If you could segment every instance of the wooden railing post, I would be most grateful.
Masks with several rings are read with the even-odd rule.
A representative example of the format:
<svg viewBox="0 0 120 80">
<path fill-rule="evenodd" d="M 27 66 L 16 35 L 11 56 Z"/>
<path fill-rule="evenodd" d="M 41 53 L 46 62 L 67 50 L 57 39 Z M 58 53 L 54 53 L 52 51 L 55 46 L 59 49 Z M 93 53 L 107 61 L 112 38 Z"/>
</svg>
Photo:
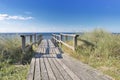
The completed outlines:
<svg viewBox="0 0 120 80">
<path fill-rule="evenodd" d="M 38 35 L 38 36 L 37 40 L 38 38 L 38 43 L 39 45 L 42 39 L 42 35 Z"/>
<path fill-rule="evenodd" d="M 65 41 L 68 41 L 68 36 L 65 36 Z"/>
<path fill-rule="evenodd" d="M 25 48 L 26 44 L 25 46 L 26 42 L 25 36 L 21 36 L 22 40 L 22 51 L 25 51 Z"/>
<path fill-rule="evenodd" d="M 77 45 L 77 37 L 80 35 L 75 35 L 73 38 L 73 43 L 74 51 L 76 49 Z"/>
<path fill-rule="evenodd" d="M 53 36 L 56 38 L 56 35 Z M 56 41 L 55 39 L 55 43 L 56 45 Z"/>
<path fill-rule="evenodd" d="M 59 35 L 58 39 L 60 42 L 61 38 L 60 37 L 62 36 Z"/>
<path fill-rule="evenodd" d="M 53 42 L 55 41 L 54 38 L 54 34 L 52 34 Z"/>
<path fill-rule="evenodd" d="M 61 47 L 62 47 L 62 43 L 63 44 L 68 47 L 74 51 L 75 51 L 75 50 L 77 46 L 77 37 L 80 35 L 70 34 L 64 34 L 60 33 L 60 35 L 54 34 L 52 34 L 54 43 L 59 42 Z M 68 37 L 70 37 L 68 36 L 73 37 L 73 46 L 70 45 L 64 42 L 64 41 L 68 41 Z"/>
<path fill-rule="evenodd" d="M 60 41 L 64 40 L 63 39 L 62 34 L 60 34 Z M 60 42 L 61 47 L 62 47 L 62 43 Z"/>
<path fill-rule="evenodd" d="M 32 43 L 32 35 L 30 35 L 30 43 Z"/>
<path fill-rule="evenodd" d="M 36 42 L 36 34 L 34 34 L 34 42 Z"/>
</svg>

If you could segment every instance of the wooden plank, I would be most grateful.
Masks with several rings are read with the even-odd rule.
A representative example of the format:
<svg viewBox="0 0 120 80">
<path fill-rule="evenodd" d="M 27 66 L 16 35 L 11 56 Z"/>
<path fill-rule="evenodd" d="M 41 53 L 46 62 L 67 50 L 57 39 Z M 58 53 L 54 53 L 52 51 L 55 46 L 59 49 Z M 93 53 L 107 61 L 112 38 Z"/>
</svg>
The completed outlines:
<svg viewBox="0 0 120 80">
<path fill-rule="evenodd" d="M 51 54 L 54 54 L 54 51 L 52 47 L 51 52 Z"/>
<path fill-rule="evenodd" d="M 34 66 L 35 62 L 35 58 L 32 58 L 30 66 L 30 71 L 29 69 L 27 80 L 33 80 L 34 76 L 34 70 L 35 64 Z"/>
<path fill-rule="evenodd" d="M 51 40 L 48 40 L 48 43 L 50 47 L 55 47 L 55 46 Z"/>
<path fill-rule="evenodd" d="M 39 58 L 36 58 L 35 69 L 35 71 L 34 80 L 41 80 L 41 76 L 40 67 L 40 63 L 39 65 L 40 61 L 39 63 Z"/>
<path fill-rule="evenodd" d="M 43 56 L 45 53 L 45 46 L 43 49 Z"/>
<path fill-rule="evenodd" d="M 103 79 L 105 76 L 101 75 L 100 72 L 97 72 L 100 75 L 94 74 L 95 73 L 93 69 L 89 67 L 88 65 L 84 64 L 81 62 L 65 54 L 63 54 L 63 56 L 64 58 L 61 60 L 64 64 L 66 64 L 67 66 L 69 66 L 70 69 L 75 72 L 74 73 L 83 80 L 111 80 L 111 79 Z M 91 69 L 92 73 L 90 72 Z M 72 63 L 73 65 L 71 65 Z M 93 74 L 94 74 L 94 75 Z"/>
<path fill-rule="evenodd" d="M 80 80 L 80 78 L 73 72 L 59 59 L 55 59 L 60 63 L 58 64 L 62 64 L 61 65 L 69 75 L 73 80 Z"/>
<path fill-rule="evenodd" d="M 64 78 L 66 80 L 74 80 L 70 77 L 72 76 L 69 76 L 69 75 L 61 65 L 57 62 L 56 58 L 52 58 L 53 61 L 57 68 L 60 72 Z M 53 54 L 52 57 L 54 56 Z M 54 49 L 54 51 L 55 51 L 55 50 Z"/>
<path fill-rule="evenodd" d="M 44 47 L 42 47 L 41 49 L 41 53 L 43 56 L 43 51 Z"/>
<path fill-rule="evenodd" d="M 47 71 L 45 63 L 43 58 L 44 58 L 43 56 L 41 59 L 40 57 L 41 63 L 41 72 L 42 80 L 49 80 Z"/>
<path fill-rule="evenodd" d="M 55 50 L 57 54 L 60 53 L 61 54 L 57 46 L 55 49 Z"/>
<path fill-rule="evenodd" d="M 60 64 L 60 65 L 57 64 L 54 59 L 54 62 L 58 68 L 60 69 L 60 71 L 62 71 L 62 68 L 63 68 L 63 70 L 65 70 L 69 76 L 74 80 L 80 80 L 78 76 L 76 76 L 76 74 L 73 73 L 64 63 L 61 62 L 60 59 L 56 59 L 57 62 Z M 57 49 L 57 52 L 56 51 L 54 48 L 53 53 L 59 53 Z M 64 74 L 64 78 L 66 78 L 65 76 L 65 74 Z M 61 65 L 61 67 L 63 67 L 61 68 L 59 67 Z M 67 76 L 67 78 L 70 78 Z M 51 42 L 51 41 L 50 41 Z M 63 73 L 63 72 L 62 72 Z M 65 72 L 64 73 L 65 73 Z M 69 80 L 69 79 L 68 80 Z"/>
<path fill-rule="evenodd" d="M 44 58 L 45 63 L 47 71 L 48 71 L 49 80 L 56 80 L 55 74 L 53 72 L 51 68 L 52 68 L 52 67 L 48 61 L 48 59 L 46 58 Z"/>
<path fill-rule="evenodd" d="M 48 58 L 48 60 L 49 62 L 52 67 L 51 68 L 57 79 L 58 80 L 64 80 L 63 76 L 61 74 L 57 68 L 56 67 L 51 58 Z"/>
<path fill-rule="evenodd" d="M 32 60 L 30 66 L 30 70 L 28 74 L 27 80 L 111 80 L 111 79 L 106 77 L 100 73 L 96 70 L 89 67 L 85 64 L 84 64 L 79 61 L 78 61 L 67 55 L 66 54 L 61 54 L 59 50 L 58 47 L 55 47 L 51 40 L 42 40 L 41 45 L 40 43 L 39 47 L 37 51 L 38 53 L 37 55 L 36 53 L 36 58 L 32 58 Z M 47 53 L 46 50 L 48 47 L 51 54 L 45 54 Z M 59 54 L 64 58 L 59 58 L 55 56 Z M 44 55 L 39 54 L 40 53 L 45 53 Z M 38 57 L 42 56 L 41 57 L 41 58 Z"/>
</svg>

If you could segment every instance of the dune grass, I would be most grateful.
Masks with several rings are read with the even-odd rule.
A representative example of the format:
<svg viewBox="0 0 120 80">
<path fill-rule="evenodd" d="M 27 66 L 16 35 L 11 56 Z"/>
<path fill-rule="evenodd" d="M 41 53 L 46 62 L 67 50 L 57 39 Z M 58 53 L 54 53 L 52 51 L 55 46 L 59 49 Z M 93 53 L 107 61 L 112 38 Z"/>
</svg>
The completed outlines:
<svg viewBox="0 0 120 80">
<path fill-rule="evenodd" d="M 32 55 L 32 51 L 25 52 L 23 53 L 21 49 L 21 38 L 20 40 L 18 36 L 17 36 L 13 38 L 1 37 L 0 38 L 0 80 L 26 80 L 27 73 L 29 68 L 29 65 L 28 65 L 30 61 L 33 54 Z"/>
<path fill-rule="evenodd" d="M 108 32 L 101 29 L 96 29 L 91 32 L 86 32 L 78 38 L 78 47 L 76 48 L 76 52 L 74 52 L 66 47 L 64 46 L 63 45 L 63 50 L 68 53 L 70 53 L 70 55 L 74 57 L 91 66 L 95 68 L 112 77 L 116 80 L 120 80 L 120 35 L 114 35 Z"/>
<path fill-rule="evenodd" d="M 26 80 L 27 75 L 29 67 L 29 65 L 13 65 L 6 63 L 2 63 L 2 65 L 3 67 L 1 67 L 0 72 L 0 80 Z M 3 65 L 4 65 L 5 66 L 3 66 Z"/>
</svg>

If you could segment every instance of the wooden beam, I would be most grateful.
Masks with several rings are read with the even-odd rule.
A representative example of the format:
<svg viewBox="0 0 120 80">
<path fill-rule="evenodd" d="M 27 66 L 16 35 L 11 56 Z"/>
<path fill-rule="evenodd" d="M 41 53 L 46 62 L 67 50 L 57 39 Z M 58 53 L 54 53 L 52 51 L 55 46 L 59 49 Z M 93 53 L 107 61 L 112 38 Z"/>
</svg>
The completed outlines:
<svg viewBox="0 0 120 80">
<path fill-rule="evenodd" d="M 26 41 L 25 36 L 22 35 L 21 37 L 22 39 L 22 51 L 25 51 Z"/>
<path fill-rule="evenodd" d="M 65 36 L 69 36 L 74 37 L 77 35 L 75 34 L 65 34 L 61 33 L 61 35 Z"/>
<path fill-rule="evenodd" d="M 30 43 L 32 43 L 32 35 L 30 35 Z"/>
<path fill-rule="evenodd" d="M 36 34 L 34 34 L 34 42 L 36 42 Z"/>
<path fill-rule="evenodd" d="M 65 41 L 68 41 L 68 36 L 65 36 Z"/>
<path fill-rule="evenodd" d="M 62 41 L 60 41 L 60 42 L 69 48 L 73 50 L 74 50 L 74 47 L 69 45 Z"/>
<path fill-rule="evenodd" d="M 77 37 L 80 35 L 72 34 L 64 34 L 60 33 L 60 35 L 52 34 L 53 35 L 53 39 L 55 43 L 56 41 L 61 43 L 61 47 L 62 45 L 63 44 L 73 50 L 75 50 L 77 46 Z M 63 36 L 65 36 L 65 40 L 67 41 L 69 36 L 72 37 L 73 37 L 73 46 L 71 46 L 67 44 L 64 42 L 63 41 Z"/>
<path fill-rule="evenodd" d="M 75 50 L 77 46 L 77 37 L 80 35 L 75 35 L 73 38 L 73 45 L 74 49 L 72 50 Z"/>
</svg>

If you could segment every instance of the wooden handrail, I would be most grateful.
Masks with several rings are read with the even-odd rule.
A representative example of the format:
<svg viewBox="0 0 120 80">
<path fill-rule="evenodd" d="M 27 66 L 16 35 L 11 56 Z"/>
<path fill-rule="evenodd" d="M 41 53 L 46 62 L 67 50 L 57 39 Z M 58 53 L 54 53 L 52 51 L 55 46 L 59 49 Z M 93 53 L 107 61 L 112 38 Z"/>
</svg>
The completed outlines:
<svg viewBox="0 0 120 80">
<path fill-rule="evenodd" d="M 66 34 L 60 33 L 60 35 L 67 36 L 75 37 L 77 35 L 75 34 Z"/>
<path fill-rule="evenodd" d="M 55 43 L 56 41 L 60 43 L 61 43 L 61 46 L 63 44 L 68 47 L 74 51 L 77 46 L 77 37 L 80 35 L 72 34 L 66 34 L 60 33 L 60 35 L 56 34 L 52 34 L 53 37 L 52 37 Z M 63 41 L 63 36 L 67 37 L 66 38 L 66 40 L 68 40 L 68 36 L 71 37 L 73 37 L 73 46 L 68 45 L 68 44 Z M 58 38 L 59 38 L 59 39 L 58 40 Z"/>
<path fill-rule="evenodd" d="M 31 45 L 34 45 L 32 44 L 37 42 L 37 41 L 38 40 L 38 43 L 39 42 L 41 38 L 42 39 L 41 36 L 37 37 L 36 34 L 32 34 L 28 35 L 24 34 L 26 35 L 20 35 L 20 36 L 22 39 L 22 50 L 24 53 L 26 46 L 26 37 L 30 37 L 30 41 Z M 37 39 L 35 38 L 40 38 L 40 39 Z M 33 41 L 34 38 L 34 42 Z"/>
</svg>

